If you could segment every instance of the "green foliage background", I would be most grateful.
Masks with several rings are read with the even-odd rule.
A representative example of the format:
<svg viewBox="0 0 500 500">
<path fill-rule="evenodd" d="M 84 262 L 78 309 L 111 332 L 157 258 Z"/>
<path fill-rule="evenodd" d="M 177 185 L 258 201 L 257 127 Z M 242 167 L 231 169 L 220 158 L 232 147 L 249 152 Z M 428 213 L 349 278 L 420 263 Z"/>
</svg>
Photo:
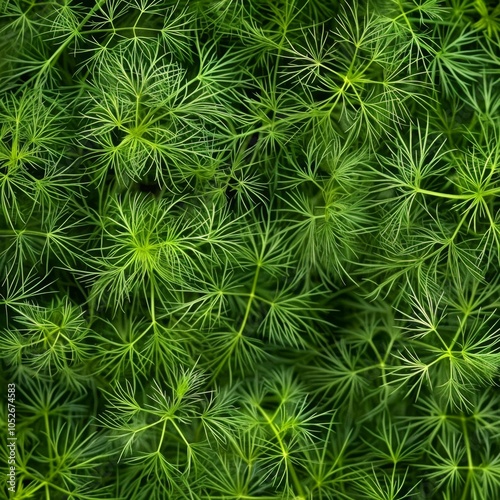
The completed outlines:
<svg viewBox="0 0 500 500">
<path fill-rule="evenodd" d="M 500 7 L 482 0 L 0 0 L 0 354 L 2 387 L 17 383 L 17 499 L 240 499 L 403 499 L 494 500 L 500 498 L 500 399 L 498 390 L 500 278 Z M 5 456 L 7 429 L 6 404 L 1 406 L 0 437 Z"/>
</svg>

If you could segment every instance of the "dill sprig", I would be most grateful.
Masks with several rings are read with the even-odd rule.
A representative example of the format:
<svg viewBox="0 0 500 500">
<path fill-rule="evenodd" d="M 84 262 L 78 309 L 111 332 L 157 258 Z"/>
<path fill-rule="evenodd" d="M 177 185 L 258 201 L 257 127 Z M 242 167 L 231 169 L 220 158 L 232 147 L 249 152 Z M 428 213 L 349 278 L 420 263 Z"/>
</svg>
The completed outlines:
<svg viewBox="0 0 500 500">
<path fill-rule="evenodd" d="M 187 0 L 1 0 L 0 5 L 0 335 L 1 380 L 18 385 L 16 487 L 5 498 L 195 500 L 306 499 L 313 500 L 492 499 L 500 497 L 499 396 L 496 386 L 500 364 L 499 326 L 500 184 L 499 8 L 491 2 L 451 0 Z M 0 441 L 6 449 L 7 419 L 3 404 Z"/>
</svg>

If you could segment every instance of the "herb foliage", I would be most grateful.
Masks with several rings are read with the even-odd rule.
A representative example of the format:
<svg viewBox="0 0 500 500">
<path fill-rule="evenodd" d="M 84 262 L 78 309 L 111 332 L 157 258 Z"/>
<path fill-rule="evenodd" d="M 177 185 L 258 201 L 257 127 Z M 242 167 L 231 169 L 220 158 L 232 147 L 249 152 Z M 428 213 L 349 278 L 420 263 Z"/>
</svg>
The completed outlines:
<svg viewBox="0 0 500 500">
<path fill-rule="evenodd" d="M 17 499 L 246 499 L 493 500 L 500 497 L 500 398 L 497 386 L 500 361 L 499 301 L 500 293 L 500 11 L 495 2 L 456 0 L 0 0 L 0 354 L 2 386 L 14 381 L 19 387 Z M 4 451 L 7 427 L 4 406 L 0 426 Z"/>
</svg>

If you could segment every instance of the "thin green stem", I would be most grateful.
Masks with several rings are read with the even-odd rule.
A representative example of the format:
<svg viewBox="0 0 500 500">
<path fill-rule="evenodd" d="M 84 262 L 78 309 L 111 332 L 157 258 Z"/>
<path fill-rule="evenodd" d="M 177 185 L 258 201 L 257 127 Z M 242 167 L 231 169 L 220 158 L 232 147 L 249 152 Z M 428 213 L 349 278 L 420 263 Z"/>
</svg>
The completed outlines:
<svg viewBox="0 0 500 500">
<path fill-rule="evenodd" d="M 487 196 L 494 196 L 500 193 L 500 188 L 496 188 L 486 191 L 477 193 L 459 194 L 445 193 L 428 190 L 420 188 L 415 188 L 415 192 L 422 194 L 425 194 L 430 196 L 456 200 L 470 200 L 479 198 L 483 198 Z"/>
<path fill-rule="evenodd" d="M 55 470 L 54 463 L 54 455 L 52 447 L 52 443 L 50 427 L 48 415 L 48 410 L 46 407 L 44 410 L 44 422 L 47 440 L 47 448 L 48 448 L 50 477 L 54 475 Z"/>
<path fill-rule="evenodd" d="M 243 319 L 237 332 L 231 343 L 231 345 L 223 357 L 219 362 L 217 367 L 212 375 L 212 380 L 214 380 L 223 368 L 230 358 L 240 342 L 250 315 L 253 303 L 256 297 L 255 293 L 257 288 L 257 285 L 261 267 L 260 261 L 257 266 L 253 281 L 251 290 L 248 295 L 248 299 Z M 230 381 L 232 378 L 232 374 L 230 371 Z"/>
<path fill-rule="evenodd" d="M 96 4 L 82 20 L 80 23 L 67 38 L 53 53 L 48 60 L 44 62 L 36 77 L 35 86 L 39 86 L 41 83 L 41 79 L 45 73 L 53 67 L 61 55 L 71 42 L 80 34 L 82 29 L 97 11 L 106 4 L 107 0 L 99 0 Z"/>
<path fill-rule="evenodd" d="M 467 478 L 464 487 L 461 499 L 466 500 L 468 497 L 468 493 L 473 474 L 474 474 L 474 466 L 467 425 L 467 422 L 465 418 L 461 418 L 465 447 L 466 447 L 467 463 Z"/>
<path fill-rule="evenodd" d="M 287 465 L 287 471 L 289 471 L 294 485 L 299 496 L 305 499 L 306 497 L 292 461 L 291 461 L 288 450 L 286 449 L 282 439 L 281 434 L 275 425 L 273 421 L 269 416 L 265 410 L 259 405 L 257 408 L 264 418 L 266 422 L 270 427 L 277 441 L 281 451 L 283 457 Z"/>
<path fill-rule="evenodd" d="M 255 293 L 256 293 L 257 285 L 261 267 L 261 263 L 258 263 L 254 277 L 251 290 L 242 322 L 238 331 L 238 337 L 242 336 L 249 318 L 252 307 L 253 302 L 256 296 Z"/>
</svg>

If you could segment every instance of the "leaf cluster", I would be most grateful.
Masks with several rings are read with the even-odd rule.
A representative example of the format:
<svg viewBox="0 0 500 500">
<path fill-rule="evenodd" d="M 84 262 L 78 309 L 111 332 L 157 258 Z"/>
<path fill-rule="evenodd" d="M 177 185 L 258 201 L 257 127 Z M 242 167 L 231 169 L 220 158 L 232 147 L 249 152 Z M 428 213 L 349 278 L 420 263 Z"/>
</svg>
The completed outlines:
<svg viewBox="0 0 500 500">
<path fill-rule="evenodd" d="M 228 500 L 315 500 L 492 499 L 500 497 L 499 331 L 500 181 L 499 8 L 483 0 L 337 0 L 84 0 L 0 1 L 0 380 L 17 384 L 17 486 L 10 498 Z M 6 451 L 7 411 L 1 405 L 2 448 Z"/>
</svg>

